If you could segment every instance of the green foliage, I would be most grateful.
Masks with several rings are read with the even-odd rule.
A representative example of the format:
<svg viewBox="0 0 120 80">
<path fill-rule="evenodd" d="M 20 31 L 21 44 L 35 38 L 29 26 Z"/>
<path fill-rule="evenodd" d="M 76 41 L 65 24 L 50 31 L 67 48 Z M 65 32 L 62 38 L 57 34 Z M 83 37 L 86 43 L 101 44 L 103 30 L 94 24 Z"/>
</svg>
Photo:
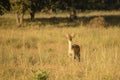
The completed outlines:
<svg viewBox="0 0 120 80">
<path fill-rule="evenodd" d="M 11 6 L 13 11 L 17 13 L 25 13 L 25 11 L 27 11 L 29 7 L 30 3 L 30 1 L 28 0 L 10 0 Z"/>
<path fill-rule="evenodd" d="M 0 6 L 0 14 L 1 16 L 4 12 L 4 8 L 1 4 Z"/>
<path fill-rule="evenodd" d="M 10 5 L 9 0 L 3 0 L 1 1 L 0 2 L 0 15 L 1 15 L 10 10 Z"/>
<path fill-rule="evenodd" d="M 48 72 L 47 71 L 37 70 L 32 70 L 32 71 L 34 75 L 34 80 L 47 80 L 48 76 Z"/>
<path fill-rule="evenodd" d="M 92 9 L 99 10 L 104 10 L 119 9 L 120 4 L 120 0 L 1 0 L 0 3 L 0 14 L 4 14 L 5 12 L 10 10 L 10 7 L 12 11 L 19 13 L 25 13 L 27 10 L 27 12 L 31 12 L 36 13 L 34 12 L 41 11 L 43 9 L 47 11 L 55 11 L 60 9 L 64 10 L 74 6 L 74 8 L 83 10 L 84 11 L 89 9 L 90 10 L 94 10 Z"/>
<path fill-rule="evenodd" d="M 56 9 L 58 6 L 60 1 L 59 0 L 55 1 L 57 0 L 45 0 L 45 2 L 46 6 L 44 6 L 48 9 Z"/>
<path fill-rule="evenodd" d="M 44 6 L 44 1 L 42 0 L 30 0 L 30 5 L 29 3 L 30 7 L 30 10 L 36 12 L 36 11 L 40 11 Z"/>
</svg>

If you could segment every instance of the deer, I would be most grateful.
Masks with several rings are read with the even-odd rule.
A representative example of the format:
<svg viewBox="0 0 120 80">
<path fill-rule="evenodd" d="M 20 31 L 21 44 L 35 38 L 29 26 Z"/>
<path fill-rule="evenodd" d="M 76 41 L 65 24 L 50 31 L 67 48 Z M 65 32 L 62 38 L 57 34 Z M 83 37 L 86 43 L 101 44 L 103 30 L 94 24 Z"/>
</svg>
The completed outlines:
<svg viewBox="0 0 120 80">
<path fill-rule="evenodd" d="M 77 44 L 72 44 L 72 40 L 75 36 L 75 34 L 68 34 L 66 35 L 68 42 L 68 57 L 69 57 L 73 60 L 78 60 L 80 63 L 80 46 Z"/>
</svg>

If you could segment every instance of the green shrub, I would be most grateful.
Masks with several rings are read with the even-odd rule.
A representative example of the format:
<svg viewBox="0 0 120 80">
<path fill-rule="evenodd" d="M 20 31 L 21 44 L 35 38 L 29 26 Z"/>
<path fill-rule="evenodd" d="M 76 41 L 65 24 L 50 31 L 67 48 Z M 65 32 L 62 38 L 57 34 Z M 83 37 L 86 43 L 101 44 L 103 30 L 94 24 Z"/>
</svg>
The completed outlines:
<svg viewBox="0 0 120 80">
<path fill-rule="evenodd" d="M 32 71 L 34 75 L 34 80 L 47 80 L 48 76 L 48 75 L 47 71 L 37 70 L 32 70 Z"/>
</svg>

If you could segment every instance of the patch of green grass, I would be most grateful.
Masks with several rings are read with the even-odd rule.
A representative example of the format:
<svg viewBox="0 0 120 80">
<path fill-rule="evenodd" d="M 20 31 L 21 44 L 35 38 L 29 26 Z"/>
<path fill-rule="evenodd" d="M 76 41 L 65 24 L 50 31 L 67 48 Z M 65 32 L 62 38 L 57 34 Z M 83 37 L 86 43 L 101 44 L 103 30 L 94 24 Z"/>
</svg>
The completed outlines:
<svg viewBox="0 0 120 80">
<path fill-rule="evenodd" d="M 32 70 L 32 71 L 34 75 L 34 80 L 47 80 L 48 76 L 48 75 L 47 71 L 37 70 Z"/>
</svg>

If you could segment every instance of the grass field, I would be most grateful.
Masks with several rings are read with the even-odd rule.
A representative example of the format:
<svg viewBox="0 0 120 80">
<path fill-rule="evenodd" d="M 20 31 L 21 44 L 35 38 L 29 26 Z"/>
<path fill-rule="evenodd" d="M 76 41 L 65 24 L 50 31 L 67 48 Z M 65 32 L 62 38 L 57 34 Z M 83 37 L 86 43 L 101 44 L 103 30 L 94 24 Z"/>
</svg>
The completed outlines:
<svg viewBox="0 0 120 80">
<path fill-rule="evenodd" d="M 107 28 L 102 28 L 104 27 L 97 28 L 85 27 L 85 26 L 82 22 L 73 23 L 65 22 L 68 20 L 64 17 L 69 15 L 66 14 L 64 15 L 62 14 L 54 14 L 56 15 L 51 17 L 59 16 L 58 21 L 56 21 L 56 18 L 48 18 L 52 16 L 45 15 L 43 16 L 41 14 L 37 14 L 37 20 L 31 23 L 28 19 L 28 15 L 25 16 L 26 22 L 25 22 L 23 27 L 19 28 L 15 27 L 14 23 L 15 19 L 15 17 L 11 17 L 14 15 L 8 14 L 3 15 L 5 16 L 0 17 L 0 80 L 34 80 L 34 75 L 31 70 L 39 70 L 39 69 L 47 72 L 48 74 L 48 80 L 120 80 L 120 24 L 119 26 L 120 21 L 120 17 L 112 17 L 112 18 L 111 22 L 108 17 L 108 22 L 110 23 L 114 22 Z M 81 47 L 81 62 L 78 62 L 70 61 L 67 55 L 68 47 L 67 40 L 65 36 L 68 33 L 75 33 L 76 35 L 74 39 L 73 38 L 73 43 L 78 43 Z M 93 12 L 93 16 L 102 14 L 104 16 L 108 15 L 111 16 L 111 15 L 118 16 L 119 12 L 110 12 L 112 13 L 106 12 L 108 13 L 100 12 Z M 82 13 L 78 15 L 87 16 L 91 16 L 92 13 L 86 13 L 82 14 Z M 39 19 L 39 17 L 42 17 L 42 19 Z M 53 22 L 49 21 L 53 19 Z"/>
</svg>

